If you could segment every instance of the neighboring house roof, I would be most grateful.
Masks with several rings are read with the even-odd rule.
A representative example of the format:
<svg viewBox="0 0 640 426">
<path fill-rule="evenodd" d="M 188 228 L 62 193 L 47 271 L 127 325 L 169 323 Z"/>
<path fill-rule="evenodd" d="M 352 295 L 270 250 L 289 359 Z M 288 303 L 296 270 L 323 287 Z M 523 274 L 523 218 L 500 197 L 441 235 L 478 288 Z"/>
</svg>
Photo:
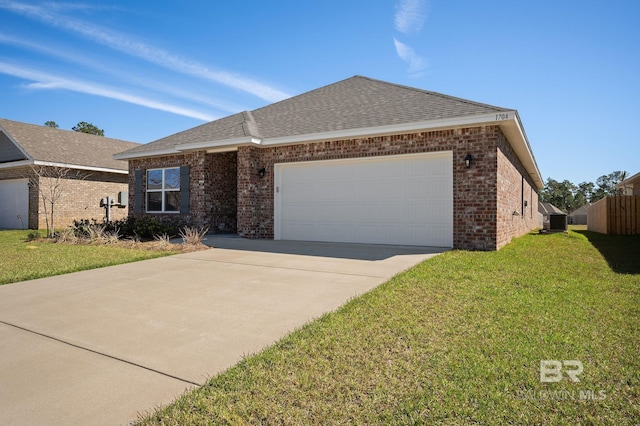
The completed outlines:
<svg viewBox="0 0 640 426">
<path fill-rule="evenodd" d="M 542 213 L 543 215 L 556 214 L 565 214 L 565 212 L 564 212 L 554 205 L 550 203 L 543 202 L 539 202 L 539 213 Z"/>
<path fill-rule="evenodd" d="M 636 185 L 640 185 L 640 172 L 622 181 L 616 185 L 615 184 L 615 188 L 623 189 L 628 187 L 632 188 Z"/>
<path fill-rule="evenodd" d="M 0 168 L 13 167 L 32 164 L 47 165 L 121 173 L 128 173 L 128 163 L 113 158 L 113 154 L 140 146 L 136 143 L 73 131 L 62 130 L 46 126 L 36 125 L 3 119 L 0 119 Z"/>
<path fill-rule="evenodd" d="M 193 150 L 205 150 L 215 152 L 234 150 L 241 145 L 265 146 L 312 142 L 344 138 L 362 137 L 396 133 L 490 124 L 500 125 L 512 146 L 539 188 L 545 186 L 516 111 L 471 101 L 424 90 L 393 84 L 360 76 L 356 76 L 249 112 L 244 111 L 155 141 L 116 155 L 120 159 L 132 159 L 152 156 L 176 154 Z"/>
<path fill-rule="evenodd" d="M 587 215 L 587 211 L 590 204 L 587 204 L 575 210 L 568 215 L 569 216 L 573 217 L 574 216 Z"/>
</svg>

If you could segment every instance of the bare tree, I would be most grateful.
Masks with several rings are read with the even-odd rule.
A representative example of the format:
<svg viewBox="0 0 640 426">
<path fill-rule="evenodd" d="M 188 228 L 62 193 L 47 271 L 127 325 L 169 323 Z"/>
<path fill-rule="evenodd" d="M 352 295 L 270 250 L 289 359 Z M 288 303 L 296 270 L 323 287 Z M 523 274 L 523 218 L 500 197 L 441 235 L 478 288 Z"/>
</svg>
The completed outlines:
<svg viewBox="0 0 640 426">
<path fill-rule="evenodd" d="M 47 230 L 47 237 L 53 237 L 55 232 L 55 224 L 56 204 L 66 192 L 67 186 L 69 180 L 85 180 L 90 174 L 82 171 L 64 167 L 57 167 L 36 165 L 32 165 L 28 176 L 29 180 L 29 185 L 38 189 L 38 193 L 43 205 Z"/>
</svg>

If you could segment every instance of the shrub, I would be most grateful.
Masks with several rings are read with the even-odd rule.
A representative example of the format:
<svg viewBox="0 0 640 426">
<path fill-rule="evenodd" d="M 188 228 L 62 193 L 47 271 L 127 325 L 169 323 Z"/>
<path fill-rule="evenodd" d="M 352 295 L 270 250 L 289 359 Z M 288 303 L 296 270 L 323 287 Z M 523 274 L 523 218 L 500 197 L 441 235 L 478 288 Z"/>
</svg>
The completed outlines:
<svg viewBox="0 0 640 426">
<path fill-rule="evenodd" d="M 120 238 L 124 238 L 145 241 L 150 241 L 159 235 L 176 235 L 175 229 L 170 225 L 159 222 L 157 219 L 147 216 L 141 217 L 130 217 L 123 219 L 106 223 L 97 221 L 96 219 L 86 219 L 74 221 L 73 229 L 75 234 L 78 238 L 105 239 L 113 241 L 115 234 Z"/>
<path fill-rule="evenodd" d="M 157 242 L 159 247 L 161 248 L 165 248 L 171 246 L 170 237 L 168 234 L 164 234 L 160 235 L 156 235 L 153 240 Z"/>
<path fill-rule="evenodd" d="M 27 241 L 32 241 L 37 240 L 41 238 L 41 235 L 39 231 L 32 231 L 34 232 L 30 232 L 27 236 Z"/>
<path fill-rule="evenodd" d="M 208 228 L 201 228 L 185 227 L 180 231 L 180 235 L 182 238 L 184 243 L 192 245 L 198 245 L 202 244 L 202 240 L 208 231 Z"/>
<path fill-rule="evenodd" d="M 55 234 L 55 242 L 58 243 L 66 243 L 77 244 L 78 242 L 78 238 L 75 233 L 73 229 L 65 229 Z"/>
</svg>

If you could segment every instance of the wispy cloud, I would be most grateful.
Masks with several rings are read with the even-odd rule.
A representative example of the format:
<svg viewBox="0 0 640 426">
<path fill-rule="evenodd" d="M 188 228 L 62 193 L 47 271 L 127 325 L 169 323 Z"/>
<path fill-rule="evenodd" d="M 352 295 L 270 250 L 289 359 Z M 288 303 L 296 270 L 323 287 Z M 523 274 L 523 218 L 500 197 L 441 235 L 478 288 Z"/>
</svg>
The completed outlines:
<svg viewBox="0 0 640 426">
<path fill-rule="evenodd" d="M 416 33 L 419 32 L 427 19 L 428 7 L 426 0 L 400 0 L 400 3 L 397 5 L 394 22 L 396 30 L 404 34 Z"/>
<path fill-rule="evenodd" d="M 394 24 L 397 31 L 406 35 L 416 34 L 420 32 L 427 18 L 428 0 L 400 0 L 396 7 L 396 12 L 394 18 Z M 401 60 L 409 64 L 408 73 L 415 77 L 420 76 L 427 67 L 427 63 L 426 59 L 416 53 L 413 48 L 394 37 L 393 40 L 396 51 Z"/>
<path fill-rule="evenodd" d="M 217 118 L 207 113 L 166 103 L 135 95 L 105 86 L 79 80 L 73 80 L 38 71 L 24 67 L 17 66 L 0 61 L 0 73 L 24 79 L 34 81 L 26 86 L 31 89 L 63 89 L 117 100 L 154 109 L 159 110 L 206 121 L 211 121 Z"/>
<path fill-rule="evenodd" d="M 11 1 L 0 1 L 0 8 L 32 18 L 53 26 L 77 33 L 93 41 L 113 49 L 156 65 L 179 73 L 189 75 L 218 83 L 239 90 L 246 92 L 270 102 L 278 101 L 286 98 L 290 95 L 270 86 L 247 77 L 225 71 L 213 70 L 202 64 L 184 58 L 160 48 L 134 40 L 131 36 L 64 15 L 58 15 L 45 8 Z"/>
<path fill-rule="evenodd" d="M 409 73 L 415 76 L 424 71 L 427 67 L 427 60 L 415 53 L 414 49 L 401 42 L 394 38 L 394 43 L 398 56 L 409 65 Z"/>
<path fill-rule="evenodd" d="M 120 10 L 122 9 L 114 5 L 96 4 L 83 3 L 59 2 L 44 2 L 43 6 L 50 9 L 69 11 L 80 11 L 89 12 L 111 10 Z"/>
<path fill-rule="evenodd" d="M 0 32 L 0 43 L 14 46 L 30 50 L 45 55 L 89 68 L 102 73 L 110 75 L 117 79 L 139 87 L 144 87 L 160 93 L 164 93 L 180 99 L 197 102 L 202 104 L 211 106 L 223 111 L 234 113 L 243 109 L 239 106 L 213 100 L 203 95 L 180 89 L 173 85 L 169 85 L 154 80 L 147 77 L 141 78 L 136 75 L 130 75 L 112 67 L 104 67 L 104 62 L 93 61 L 83 55 L 77 55 L 65 50 L 58 49 L 51 45 L 44 45 L 13 37 Z"/>
</svg>

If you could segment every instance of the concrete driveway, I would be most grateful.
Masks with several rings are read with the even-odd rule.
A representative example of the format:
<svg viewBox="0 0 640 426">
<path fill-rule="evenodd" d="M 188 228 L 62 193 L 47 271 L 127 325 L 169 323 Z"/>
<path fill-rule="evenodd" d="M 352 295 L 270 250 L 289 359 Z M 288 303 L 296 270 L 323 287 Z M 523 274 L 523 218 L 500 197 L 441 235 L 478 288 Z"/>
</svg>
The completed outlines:
<svg viewBox="0 0 640 426">
<path fill-rule="evenodd" d="M 128 424 L 140 414 L 169 403 L 186 390 L 202 384 L 210 377 L 237 363 L 244 356 L 257 352 L 304 324 L 342 305 L 351 298 L 375 287 L 397 273 L 444 250 L 436 248 L 426 248 L 253 240 L 209 236 L 207 242 L 213 249 L 78 273 L 0 286 L 0 425 L 26 424 Z"/>
</svg>

